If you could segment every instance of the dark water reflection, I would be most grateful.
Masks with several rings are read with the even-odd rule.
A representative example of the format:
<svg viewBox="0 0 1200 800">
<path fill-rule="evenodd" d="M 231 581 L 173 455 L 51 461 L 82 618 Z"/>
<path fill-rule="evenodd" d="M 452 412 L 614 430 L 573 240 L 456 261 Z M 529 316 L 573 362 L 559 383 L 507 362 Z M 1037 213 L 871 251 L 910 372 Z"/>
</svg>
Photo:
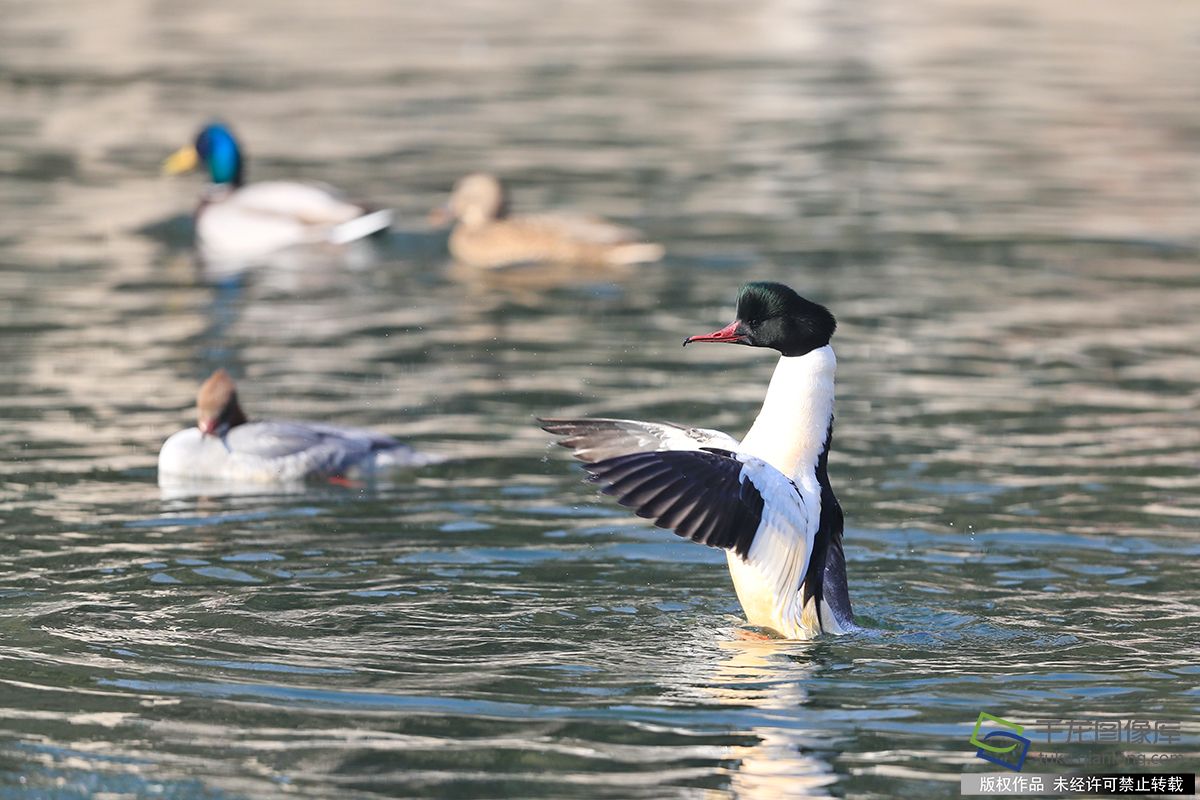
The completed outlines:
<svg viewBox="0 0 1200 800">
<path fill-rule="evenodd" d="M 1200 227 L 1200 6 L 1162 1 L 1133 7 L 1009 2 L 862 4 L 356 5 L 355 12 L 296 5 L 12 3 L 0 32 L 0 204 L 0 520 L 0 771 L 6 796 L 140 796 L 955 797 L 960 772 L 981 769 L 965 740 L 980 709 L 1017 720 L 1084 717 L 1183 721 L 1183 741 L 1158 747 L 1196 769 L 1200 524 Z M 805 644 L 747 639 L 719 554 L 687 546 L 598 500 L 531 422 L 537 412 L 667 418 L 744 432 L 771 370 L 768 355 L 677 347 L 683 336 L 725 321 L 736 285 L 749 277 L 785 279 L 838 312 L 839 398 L 834 476 L 848 514 L 847 556 L 862 635 Z M 212 112 L 233 120 L 249 145 L 252 175 L 322 178 L 398 208 L 399 231 L 345 263 L 287 264 L 238 276 L 201 273 L 188 255 L 185 219 L 196 185 L 158 179 L 158 162 Z M 196 382 L 218 364 L 243 377 L 243 402 L 253 414 L 341 420 L 380 428 L 453 460 L 384 486 L 294 494 L 170 497 L 153 482 L 158 444 L 186 421 Z M 669 250 L 663 265 L 600 274 L 547 269 L 483 274 L 445 263 L 443 237 L 422 222 L 459 174 L 482 167 L 504 174 L 523 208 L 583 208 L 641 226 Z"/>
</svg>

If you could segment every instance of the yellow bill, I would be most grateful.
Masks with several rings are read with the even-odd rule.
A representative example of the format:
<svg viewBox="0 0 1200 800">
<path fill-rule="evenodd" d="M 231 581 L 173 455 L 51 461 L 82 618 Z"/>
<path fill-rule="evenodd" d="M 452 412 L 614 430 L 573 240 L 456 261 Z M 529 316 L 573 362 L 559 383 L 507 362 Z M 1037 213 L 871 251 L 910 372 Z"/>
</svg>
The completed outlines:
<svg viewBox="0 0 1200 800">
<path fill-rule="evenodd" d="M 194 145 L 186 145 L 176 151 L 163 162 L 162 169 L 163 173 L 169 175 L 175 175 L 191 171 L 196 168 L 199 162 L 199 157 Z"/>
</svg>

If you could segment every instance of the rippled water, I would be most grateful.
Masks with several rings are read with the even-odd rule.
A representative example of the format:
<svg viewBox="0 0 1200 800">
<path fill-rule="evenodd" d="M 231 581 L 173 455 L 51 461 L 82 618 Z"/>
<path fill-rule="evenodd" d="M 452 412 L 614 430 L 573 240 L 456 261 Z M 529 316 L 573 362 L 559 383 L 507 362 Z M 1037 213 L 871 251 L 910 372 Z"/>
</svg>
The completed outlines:
<svg viewBox="0 0 1200 800">
<path fill-rule="evenodd" d="M 1018 720 L 1085 718 L 1181 721 L 1182 741 L 1156 748 L 1195 770 L 1200 759 L 1200 598 L 1193 568 L 1200 551 L 1200 5 L 1159 0 L 1133 6 L 1002 2 L 654 4 L 361 3 L 346 9 L 278 3 L 5 3 L 0 31 L 0 388 L 0 796 L 13 797 L 147 796 L 954 797 L 961 772 L 984 768 L 966 741 L 979 710 Z M 861 634 L 803 644 L 747 638 L 721 555 L 650 528 L 596 495 L 533 423 L 534 414 L 597 414 L 686 421 L 743 433 L 755 414 L 773 359 L 757 350 L 677 347 L 682 337 L 727 322 L 737 284 L 749 278 L 784 279 L 838 313 L 839 407 L 832 476 L 847 513 L 846 553 Z M 233 120 L 249 146 L 252 175 L 323 178 L 399 209 L 399 230 L 349 263 L 296 265 L 216 277 L 193 266 L 186 215 L 199 183 L 159 179 L 158 162 L 213 112 Z M 196 383 L 218 364 L 236 372 L 250 414 L 334 420 L 380 428 L 452 460 L 387 485 L 274 495 L 175 497 L 159 494 L 153 466 L 160 441 L 187 422 Z M 542 269 L 485 276 L 451 266 L 424 217 L 459 174 L 484 167 L 509 177 L 519 208 L 581 207 L 639 225 L 668 247 L 664 264 L 611 274 Z M 1082 758 L 1096 745 L 1057 746 Z"/>
</svg>

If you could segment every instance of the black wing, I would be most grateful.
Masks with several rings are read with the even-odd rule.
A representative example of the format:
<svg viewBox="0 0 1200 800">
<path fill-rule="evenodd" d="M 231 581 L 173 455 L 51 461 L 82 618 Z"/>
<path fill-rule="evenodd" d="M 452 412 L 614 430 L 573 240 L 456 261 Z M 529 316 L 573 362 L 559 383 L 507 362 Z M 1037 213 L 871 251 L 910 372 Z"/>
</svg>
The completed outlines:
<svg viewBox="0 0 1200 800">
<path fill-rule="evenodd" d="M 750 479 L 742 477 L 743 463 L 726 450 L 646 452 L 619 456 L 584 465 L 592 481 L 601 484 L 603 493 L 614 495 L 619 503 L 634 510 L 637 515 L 654 520 L 657 526 L 671 530 L 680 536 L 709 546 L 732 550 L 746 559 L 762 519 L 764 503 L 762 494 Z"/>
</svg>

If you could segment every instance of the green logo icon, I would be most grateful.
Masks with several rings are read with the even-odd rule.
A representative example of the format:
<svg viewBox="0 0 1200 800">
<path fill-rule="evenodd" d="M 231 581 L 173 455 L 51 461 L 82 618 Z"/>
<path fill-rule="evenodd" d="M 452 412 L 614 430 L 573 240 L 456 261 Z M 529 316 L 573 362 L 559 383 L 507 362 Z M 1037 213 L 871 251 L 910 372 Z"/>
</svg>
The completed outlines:
<svg viewBox="0 0 1200 800">
<path fill-rule="evenodd" d="M 985 712 L 980 712 L 969 743 L 978 748 L 993 753 L 1005 753 L 1013 751 L 1020 743 L 1014 742 L 1006 746 L 1000 746 L 986 743 L 980 739 L 981 728 L 985 722 L 991 722 L 1002 728 L 1006 728 L 1019 735 L 1023 733 L 1024 727 Z"/>
</svg>

